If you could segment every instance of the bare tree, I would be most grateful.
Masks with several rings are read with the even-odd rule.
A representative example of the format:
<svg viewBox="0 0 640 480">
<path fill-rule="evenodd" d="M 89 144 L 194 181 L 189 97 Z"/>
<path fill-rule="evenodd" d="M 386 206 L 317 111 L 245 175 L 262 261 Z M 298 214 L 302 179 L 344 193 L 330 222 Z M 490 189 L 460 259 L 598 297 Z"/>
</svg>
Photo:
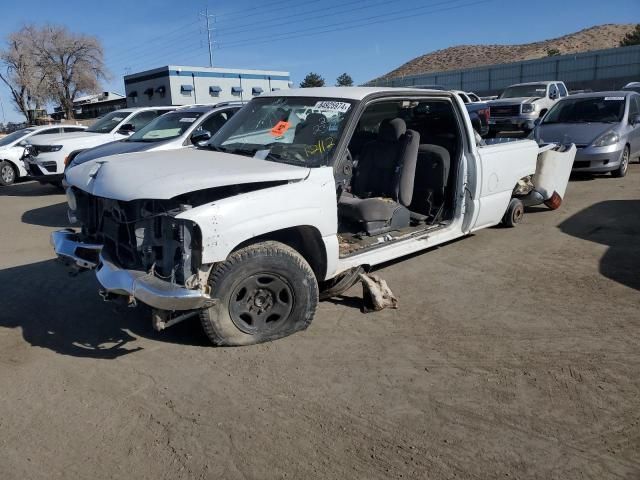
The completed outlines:
<svg viewBox="0 0 640 480">
<path fill-rule="evenodd" d="M 10 35 L 7 40 L 7 48 L 0 52 L 0 61 L 3 67 L 0 71 L 0 78 L 8 87 L 11 93 L 11 98 L 17 110 L 23 114 L 27 121 L 31 120 L 29 112 L 41 107 L 46 101 L 47 97 L 45 75 L 43 71 L 37 64 L 36 59 L 30 46 L 30 40 L 24 29 Z"/>
<path fill-rule="evenodd" d="M 78 94 L 97 92 L 100 87 L 100 80 L 108 77 L 103 57 L 103 51 L 100 41 L 95 37 L 83 34 L 76 34 L 69 31 L 64 26 L 47 25 L 41 28 L 30 26 L 24 27 L 30 38 L 31 48 L 35 55 L 37 65 L 44 73 L 50 98 L 59 104 L 68 119 L 73 118 L 73 103 Z"/>
</svg>

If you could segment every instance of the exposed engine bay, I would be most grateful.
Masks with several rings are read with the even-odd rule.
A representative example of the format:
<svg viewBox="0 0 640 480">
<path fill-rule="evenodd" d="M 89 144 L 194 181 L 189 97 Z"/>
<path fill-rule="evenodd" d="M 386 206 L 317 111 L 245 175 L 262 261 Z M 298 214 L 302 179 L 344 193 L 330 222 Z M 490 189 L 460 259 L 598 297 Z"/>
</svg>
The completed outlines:
<svg viewBox="0 0 640 480">
<path fill-rule="evenodd" d="M 220 199 L 276 185 L 281 182 L 263 182 L 203 190 L 181 195 L 169 200 L 144 199 L 128 201 L 121 201 L 94 196 L 76 188 L 71 189 L 75 204 L 72 214 L 81 226 L 80 240 L 90 243 L 103 245 L 102 254 L 120 267 L 129 270 L 144 271 L 170 283 L 194 289 L 201 284 L 200 274 L 202 265 L 202 234 L 197 224 L 189 220 L 176 218 L 179 214 L 198 206 Z"/>
</svg>

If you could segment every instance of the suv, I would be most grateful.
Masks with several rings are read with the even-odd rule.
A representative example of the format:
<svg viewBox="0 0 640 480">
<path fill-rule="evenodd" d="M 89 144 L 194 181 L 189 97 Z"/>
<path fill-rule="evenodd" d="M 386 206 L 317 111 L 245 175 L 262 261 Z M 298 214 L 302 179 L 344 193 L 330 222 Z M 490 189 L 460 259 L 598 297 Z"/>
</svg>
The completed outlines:
<svg viewBox="0 0 640 480">
<path fill-rule="evenodd" d="M 498 99 L 490 102 L 490 131 L 489 136 L 494 136 L 501 131 L 522 131 L 528 134 L 535 126 L 536 119 L 540 118 L 559 100 L 569 95 L 568 91 L 564 83 L 559 81 L 544 81 L 538 82 L 525 83 L 513 85 L 505 89 Z"/>
<path fill-rule="evenodd" d="M 85 130 L 86 126 L 76 125 L 47 125 L 43 126 L 33 126 L 15 131 L 0 139 L 0 186 L 6 186 L 11 185 L 19 178 L 27 175 L 22 159 L 25 152 L 25 148 L 36 136 L 65 133 L 78 132 Z"/>
<path fill-rule="evenodd" d="M 142 128 L 158 116 L 176 109 L 176 107 L 154 107 L 150 108 L 138 108 L 117 110 L 107 114 L 98 120 L 87 129 L 81 132 L 45 135 L 35 138 L 30 142 L 32 146 L 29 153 L 25 159 L 26 168 L 31 176 L 42 183 L 60 185 L 66 164 L 81 151 L 110 142 L 128 137 L 133 132 Z"/>
</svg>

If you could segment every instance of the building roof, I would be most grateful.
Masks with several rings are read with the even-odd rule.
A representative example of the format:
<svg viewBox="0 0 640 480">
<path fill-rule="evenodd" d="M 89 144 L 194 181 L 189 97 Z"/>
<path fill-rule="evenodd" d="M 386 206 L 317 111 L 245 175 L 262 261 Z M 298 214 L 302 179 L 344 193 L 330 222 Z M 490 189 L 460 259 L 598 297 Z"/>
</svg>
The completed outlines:
<svg viewBox="0 0 640 480">
<path fill-rule="evenodd" d="M 139 72 L 123 76 L 126 83 L 131 83 L 137 78 L 157 74 L 176 72 L 187 74 L 194 73 L 204 73 L 229 74 L 236 75 L 240 74 L 249 75 L 262 75 L 267 76 L 290 77 L 290 73 L 285 71 L 259 70 L 253 69 L 231 68 L 207 67 L 172 65 L 168 65 L 156 68 Z"/>
</svg>

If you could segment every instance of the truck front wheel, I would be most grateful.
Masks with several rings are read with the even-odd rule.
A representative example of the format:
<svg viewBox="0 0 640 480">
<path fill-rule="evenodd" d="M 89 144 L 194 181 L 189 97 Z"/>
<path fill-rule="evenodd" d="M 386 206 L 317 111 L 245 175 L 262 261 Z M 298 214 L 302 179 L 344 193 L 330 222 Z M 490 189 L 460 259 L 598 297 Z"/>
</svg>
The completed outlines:
<svg viewBox="0 0 640 480">
<path fill-rule="evenodd" d="M 279 242 L 269 241 L 249 246 L 233 252 L 227 259 L 214 267 L 209 278 L 211 296 L 217 300 L 216 304 L 200 313 L 200 317 L 204 330 L 213 344 L 221 346 L 249 345 L 277 339 L 307 328 L 314 316 L 318 300 L 318 284 L 311 267 L 297 251 Z"/>
</svg>

